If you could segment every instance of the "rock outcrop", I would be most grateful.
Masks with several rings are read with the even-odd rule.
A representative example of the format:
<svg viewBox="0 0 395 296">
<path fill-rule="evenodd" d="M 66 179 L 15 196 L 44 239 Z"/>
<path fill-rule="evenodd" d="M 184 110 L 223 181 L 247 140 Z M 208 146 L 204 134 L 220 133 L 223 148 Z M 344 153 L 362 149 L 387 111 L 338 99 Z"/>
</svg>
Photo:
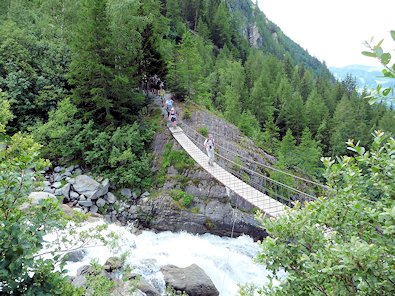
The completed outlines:
<svg viewBox="0 0 395 296">
<path fill-rule="evenodd" d="M 182 291 L 186 292 L 190 296 L 199 296 L 203 295 L 208 296 L 218 296 L 219 292 L 211 280 L 201 268 L 197 264 L 193 264 L 185 268 L 180 268 L 176 266 L 172 265 L 166 265 L 160 268 L 162 273 L 163 273 L 166 285 L 171 287 L 177 291 Z"/>
</svg>

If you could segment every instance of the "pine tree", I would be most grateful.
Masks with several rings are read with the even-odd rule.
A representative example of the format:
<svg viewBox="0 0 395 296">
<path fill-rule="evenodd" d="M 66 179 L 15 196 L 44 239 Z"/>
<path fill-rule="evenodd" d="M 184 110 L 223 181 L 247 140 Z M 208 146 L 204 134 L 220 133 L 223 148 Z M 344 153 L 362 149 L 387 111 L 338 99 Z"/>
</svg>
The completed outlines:
<svg viewBox="0 0 395 296">
<path fill-rule="evenodd" d="M 327 120 L 329 112 L 322 98 L 318 95 L 316 91 L 315 90 L 310 93 L 310 94 L 305 104 L 306 119 L 306 123 L 313 135 L 314 136 L 316 135 L 319 127 L 323 120 Z"/>
<path fill-rule="evenodd" d="M 282 139 L 279 146 L 278 153 L 278 157 L 279 161 L 289 168 L 296 164 L 296 159 L 297 155 L 296 148 L 296 142 L 291 130 L 292 129 L 288 129 L 285 135 Z"/>
<path fill-rule="evenodd" d="M 322 164 L 320 160 L 321 158 L 321 149 L 316 141 L 312 137 L 312 135 L 309 129 L 305 128 L 302 135 L 300 144 L 297 148 L 297 166 L 305 172 L 309 176 L 313 176 L 320 179 L 323 172 L 322 169 Z"/>
<path fill-rule="evenodd" d="M 175 64 L 175 76 L 177 80 L 173 82 L 189 99 L 192 99 L 196 93 L 199 83 L 203 76 L 203 65 L 197 46 L 196 42 L 196 38 L 200 38 L 194 36 L 190 33 L 186 32 L 183 36 L 182 43 L 178 46 L 176 59 Z"/>
<path fill-rule="evenodd" d="M 74 87 L 74 97 L 76 102 L 86 111 L 90 117 L 94 118 L 100 122 L 112 120 L 111 110 L 114 106 L 110 97 L 111 93 L 111 82 L 113 78 L 113 58 L 111 50 L 111 40 L 110 21 L 107 14 L 107 0 L 86 0 L 80 9 L 79 20 L 75 27 L 73 38 L 71 45 L 72 49 L 72 61 L 70 65 L 69 77 L 69 81 Z"/>
<path fill-rule="evenodd" d="M 277 122 L 282 130 L 287 129 L 292 129 L 296 138 L 298 139 L 300 138 L 305 127 L 305 114 L 303 100 L 298 92 L 294 92 L 292 96 L 288 100 L 283 103 Z"/>
</svg>

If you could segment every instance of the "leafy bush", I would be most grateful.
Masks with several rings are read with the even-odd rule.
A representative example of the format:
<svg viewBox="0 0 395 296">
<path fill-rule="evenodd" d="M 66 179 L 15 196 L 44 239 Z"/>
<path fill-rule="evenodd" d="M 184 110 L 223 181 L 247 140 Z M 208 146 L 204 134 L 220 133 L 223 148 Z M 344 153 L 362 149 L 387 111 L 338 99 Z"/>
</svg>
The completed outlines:
<svg viewBox="0 0 395 296">
<path fill-rule="evenodd" d="M 189 109 L 185 109 L 183 115 L 183 119 L 187 119 L 185 120 L 191 119 L 192 115 L 191 111 Z"/>
<path fill-rule="evenodd" d="M 119 186 L 147 188 L 151 183 L 151 163 L 152 155 L 146 152 L 147 145 L 152 138 L 153 134 L 153 130 L 146 129 L 144 130 L 136 124 L 130 126 L 118 127 L 115 131 L 101 132 L 91 142 L 92 148 L 82 154 L 85 162 L 92 166 L 94 172 L 107 176 L 111 181 Z"/>
<path fill-rule="evenodd" d="M 170 195 L 173 199 L 175 201 L 179 203 L 184 207 L 188 207 L 192 204 L 193 198 L 193 196 L 181 190 L 172 190 L 171 192 L 170 190 Z"/>
<path fill-rule="evenodd" d="M 52 159 L 58 159 L 62 162 L 67 162 L 73 159 L 77 159 L 86 165 L 90 166 L 94 172 L 107 177 L 114 183 L 120 186 L 142 188 L 148 187 L 151 183 L 151 163 L 152 155 L 146 152 L 148 145 L 152 139 L 154 132 L 154 125 L 147 123 L 134 124 L 122 126 L 115 129 L 110 127 L 106 130 L 101 130 L 100 127 L 95 127 L 92 121 L 85 123 L 79 117 L 77 107 L 67 99 L 59 103 L 57 110 L 50 112 L 48 122 L 38 125 L 33 130 L 33 134 L 36 140 L 45 145 L 43 151 L 43 155 Z"/>
<path fill-rule="evenodd" d="M 208 135 L 208 128 L 206 127 L 202 127 L 198 129 L 198 132 L 205 137 L 209 136 Z"/>
<path fill-rule="evenodd" d="M 61 272 L 55 272 L 55 264 L 60 262 L 56 256 L 51 259 L 43 259 L 37 254 L 45 245 L 44 235 L 56 229 L 64 229 L 68 222 L 60 208 L 57 200 L 49 199 L 44 200 L 37 204 L 32 204 L 28 197 L 34 185 L 35 176 L 33 172 L 40 170 L 49 165 L 49 161 L 38 158 L 40 146 L 31 137 L 18 133 L 10 137 L 4 137 L 3 130 L 0 134 L 0 254 L 0 293 L 10 295 L 81 295 L 78 289 L 72 287 Z M 8 104 L 0 102 L 0 114 L 9 114 Z M 3 120 L 2 124 L 6 124 L 8 120 Z"/>
<path fill-rule="evenodd" d="M 332 190 L 329 196 L 310 203 L 303 208 L 297 205 L 290 213 L 275 220 L 269 219 L 260 220 L 269 235 L 262 243 L 258 259 L 269 270 L 274 273 L 274 278 L 281 282 L 277 287 L 267 287 L 265 295 L 393 295 L 395 291 L 395 247 L 394 242 L 395 226 L 395 187 L 394 183 L 395 167 L 394 157 L 395 151 L 395 139 L 386 137 L 382 132 L 376 132 L 370 152 L 349 140 L 347 148 L 355 153 L 354 157 L 344 156 L 335 160 L 328 158 L 324 160 L 328 185 Z M 287 273 L 285 277 L 280 274 L 284 269 Z"/>
</svg>

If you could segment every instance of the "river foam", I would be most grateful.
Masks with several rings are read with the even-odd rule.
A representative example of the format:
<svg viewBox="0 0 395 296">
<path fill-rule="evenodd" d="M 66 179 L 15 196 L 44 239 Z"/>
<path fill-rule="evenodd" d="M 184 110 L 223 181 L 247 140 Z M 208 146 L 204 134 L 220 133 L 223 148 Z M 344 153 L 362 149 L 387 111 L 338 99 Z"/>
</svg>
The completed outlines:
<svg viewBox="0 0 395 296">
<path fill-rule="evenodd" d="M 139 235 L 132 234 L 129 228 L 110 224 L 108 229 L 120 235 L 119 248 L 111 248 L 103 246 L 95 246 L 87 248 L 87 254 L 81 262 L 69 262 L 66 266 L 69 276 L 75 276 L 78 268 L 89 263 L 94 259 L 103 265 L 110 256 L 120 256 L 124 251 L 129 253 L 127 261 L 133 267 L 133 271 L 140 274 L 164 295 L 165 283 L 159 267 L 170 264 L 180 267 L 186 267 L 192 264 L 196 264 L 202 268 L 211 279 L 222 296 L 238 295 L 238 284 L 250 283 L 260 287 L 266 283 L 268 272 L 264 266 L 254 263 L 253 259 L 260 248 L 249 235 L 236 238 L 221 237 L 209 234 L 197 235 L 185 232 L 174 233 L 169 231 L 157 233 L 150 231 L 144 231 Z M 95 222 L 99 224 L 104 222 Z"/>
</svg>

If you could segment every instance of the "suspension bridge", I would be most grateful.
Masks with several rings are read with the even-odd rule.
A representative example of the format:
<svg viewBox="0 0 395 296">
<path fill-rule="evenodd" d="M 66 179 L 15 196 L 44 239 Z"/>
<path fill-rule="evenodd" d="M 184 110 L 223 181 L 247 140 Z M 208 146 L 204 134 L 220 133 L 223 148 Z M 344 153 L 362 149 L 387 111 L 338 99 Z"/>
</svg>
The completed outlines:
<svg viewBox="0 0 395 296">
<path fill-rule="evenodd" d="M 210 130 L 210 133 L 216 134 L 216 161 L 213 166 L 208 164 L 208 157 L 205 151 L 204 143 L 205 137 L 194 127 L 189 124 L 184 120 L 178 119 L 179 126 L 175 127 L 169 126 L 169 129 L 175 139 L 188 154 L 192 158 L 205 170 L 214 178 L 236 194 L 250 203 L 268 216 L 275 218 L 285 214 L 290 207 L 292 207 L 297 200 L 302 202 L 315 200 L 318 192 L 326 191 L 327 187 L 319 183 L 285 172 L 266 164 L 256 161 L 250 157 L 240 155 L 236 150 L 233 143 L 229 143 L 223 136 Z M 267 175 L 267 171 L 275 172 L 278 175 L 291 179 L 307 190 L 302 190 L 275 180 Z M 237 136 L 240 137 L 239 143 L 243 142 L 247 144 L 247 149 L 253 147 L 248 138 Z"/>
</svg>

